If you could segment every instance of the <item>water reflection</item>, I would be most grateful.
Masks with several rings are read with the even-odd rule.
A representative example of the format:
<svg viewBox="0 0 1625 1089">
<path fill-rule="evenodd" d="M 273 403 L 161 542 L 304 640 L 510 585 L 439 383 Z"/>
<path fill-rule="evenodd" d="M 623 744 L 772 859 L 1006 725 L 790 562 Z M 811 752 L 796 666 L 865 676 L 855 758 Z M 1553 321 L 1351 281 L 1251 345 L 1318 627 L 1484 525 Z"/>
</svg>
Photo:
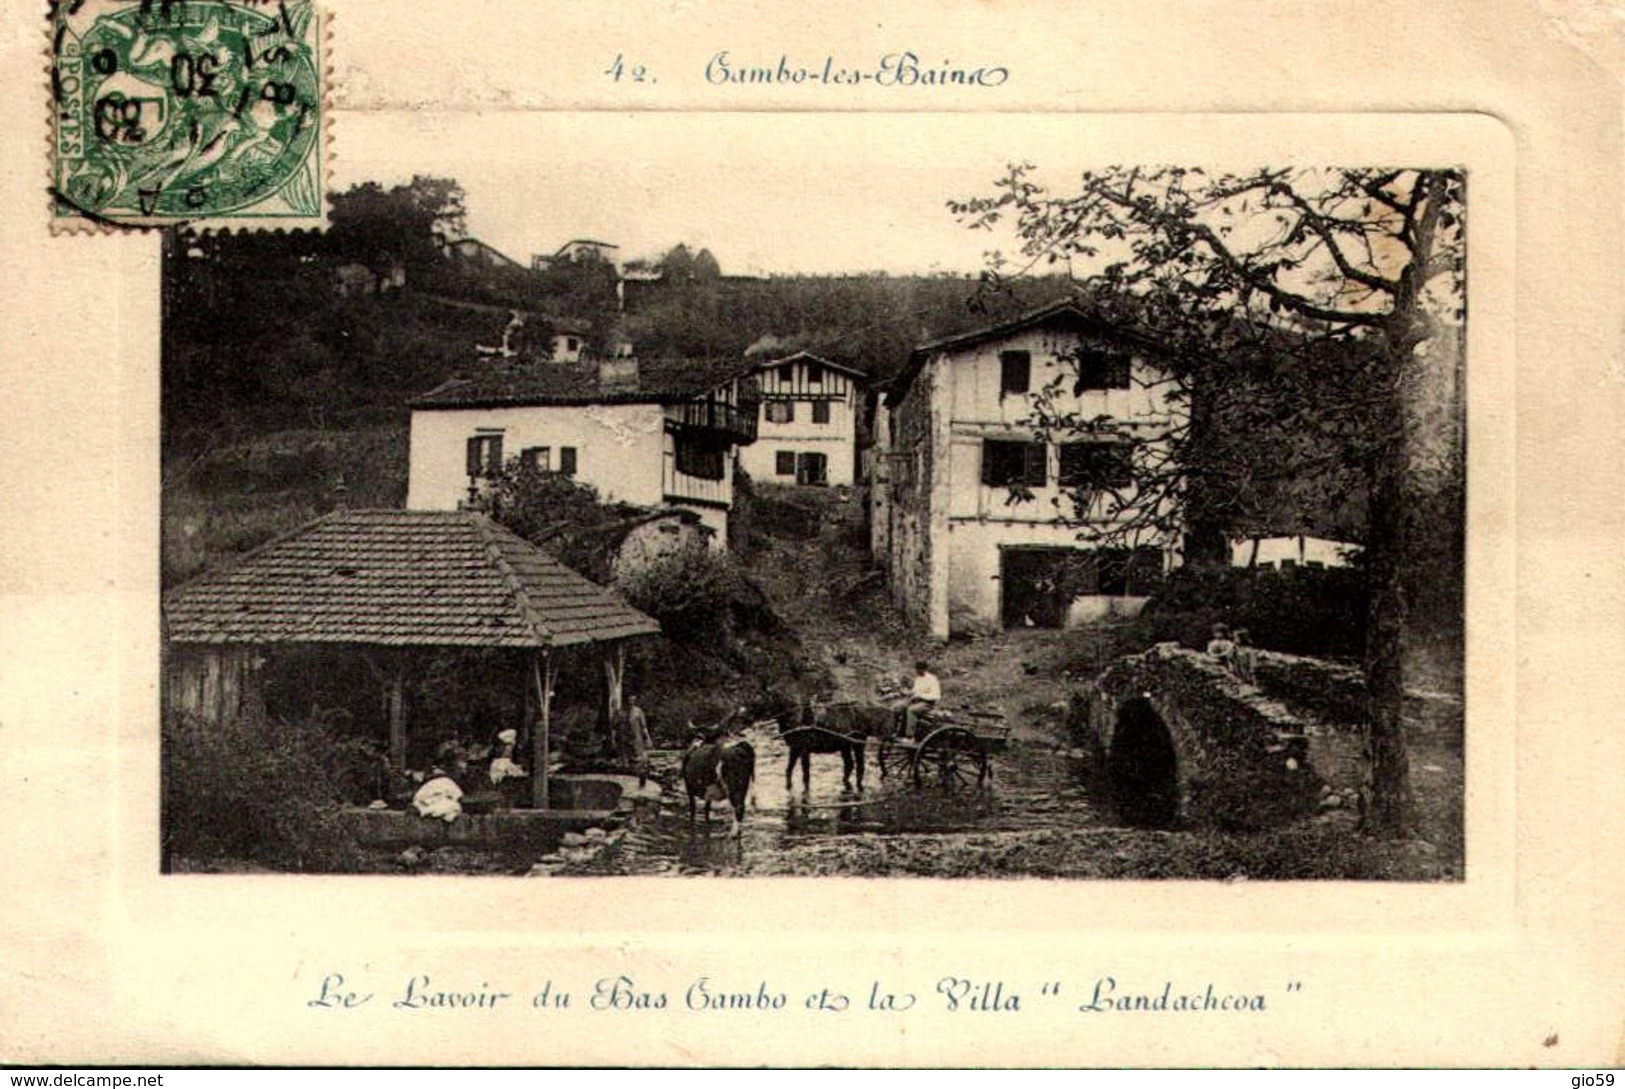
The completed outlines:
<svg viewBox="0 0 1625 1089">
<path fill-rule="evenodd" d="M 991 785 L 951 791 L 928 785 L 917 789 L 909 776 L 880 779 L 871 749 L 870 773 L 862 793 L 843 788 L 839 755 L 814 755 L 810 785 L 803 790 L 799 771 L 789 792 L 783 787 L 788 750 L 776 736 L 757 732 L 748 736 L 758 755 L 755 807 L 747 809 L 740 837 L 730 835 L 729 805 L 713 805 L 709 824 L 700 816 L 690 826 L 687 801 L 676 775 L 676 753 L 656 766 L 671 785 L 659 803 L 645 802 L 629 817 L 626 835 L 596 859 L 571 869 L 571 873 L 640 874 L 680 873 L 745 874 L 765 859 L 811 845 L 838 845 L 843 837 L 965 832 L 993 833 L 1080 827 L 1102 823 L 1080 783 L 1076 769 L 1065 758 L 1039 747 L 1018 747 L 994 757 L 996 773 Z"/>
</svg>

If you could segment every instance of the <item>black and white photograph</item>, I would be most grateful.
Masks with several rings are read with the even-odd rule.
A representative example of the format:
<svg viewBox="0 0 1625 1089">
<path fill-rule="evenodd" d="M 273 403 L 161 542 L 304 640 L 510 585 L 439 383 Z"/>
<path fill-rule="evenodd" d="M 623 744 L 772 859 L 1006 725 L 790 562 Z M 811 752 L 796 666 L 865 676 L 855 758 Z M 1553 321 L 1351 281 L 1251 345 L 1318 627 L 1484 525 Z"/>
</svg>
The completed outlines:
<svg viewBox="0 0 1625 1089">
<path fill-rule="evenodd" d="M 1459 882 L 1467 875 L 1464 680 L 1470 172 L 1452 160 L 1226 161 L 1203 154 L 1114 163 L 1052 121 L 1000 131 L 929 117 L 559 115 L 527 123 L 496 153 L 477 128 L 426 123 L 348 149 L 326 232 L 165 232 L 161 268 L 162 872 L 167 873 L 812 877 Z"/>
</svg>

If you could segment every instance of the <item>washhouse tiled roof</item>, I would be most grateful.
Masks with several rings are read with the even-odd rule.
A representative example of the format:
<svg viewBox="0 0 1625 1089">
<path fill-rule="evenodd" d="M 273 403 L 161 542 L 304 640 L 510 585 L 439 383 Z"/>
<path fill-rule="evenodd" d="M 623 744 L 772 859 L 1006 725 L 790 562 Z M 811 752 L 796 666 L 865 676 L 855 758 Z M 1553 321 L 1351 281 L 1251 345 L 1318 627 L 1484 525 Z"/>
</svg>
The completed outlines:
<svg viewBox="0 0 1625 1089">
<path fill-rule="evenodd" d="M 195 579 L 164 596 L 167 638 L 176 643 L 344 643 L 395 646 L 447 646 L 501 648 L 550 648 L 658 634 L 658 622 L 479 513 L 460 511 L 338 510 L 249 553 L 231 567 Z"/>
</svg>

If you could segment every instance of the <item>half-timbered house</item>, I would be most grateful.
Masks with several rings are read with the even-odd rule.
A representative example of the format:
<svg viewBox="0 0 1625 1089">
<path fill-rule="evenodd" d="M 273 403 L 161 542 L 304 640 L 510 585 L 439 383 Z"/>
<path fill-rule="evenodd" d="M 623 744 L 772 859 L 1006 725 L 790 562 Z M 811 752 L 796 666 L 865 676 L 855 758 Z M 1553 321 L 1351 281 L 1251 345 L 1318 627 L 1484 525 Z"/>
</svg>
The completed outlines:
<svg viewBox="0 0 1625 1089">
<path fill-rule="evenodd" d="M 757 443 L 741 451 L 741 464 L 754 480 L 789 484 L 851 486 L 856 476 L 856 424 L 864 377 L 863 373 L 804 351 L 756 364 L 753 372 L 762 393 Z"/>
<path fill-rule="evenodd" d="M 872 548 L 889 575 L 893 597 L 914 622 L 939 638 L 976 627 L 1071 626 L 1106 615 L 1132 613 L 1143 604 L 1144 575 L 1158 576 L 1175 559 L 1179 540 L 1148 537 L 1130 541 L 1117 531 L 1133 509 L 1135 465 L 1169 423 L 1171 383 L 1153 362 L 1074 303 L 1062 301 L 1008 322 L 919 346 L 887 391 L 877 419 L 870 502 Z M 1052 413 L 1094 423 L 1089 433 L 1035 428 L 1033 398 L 1042 393 Z M 1084 497 L 1083 510 L 1073 505 L 1072 495 Z"/>
</svg>

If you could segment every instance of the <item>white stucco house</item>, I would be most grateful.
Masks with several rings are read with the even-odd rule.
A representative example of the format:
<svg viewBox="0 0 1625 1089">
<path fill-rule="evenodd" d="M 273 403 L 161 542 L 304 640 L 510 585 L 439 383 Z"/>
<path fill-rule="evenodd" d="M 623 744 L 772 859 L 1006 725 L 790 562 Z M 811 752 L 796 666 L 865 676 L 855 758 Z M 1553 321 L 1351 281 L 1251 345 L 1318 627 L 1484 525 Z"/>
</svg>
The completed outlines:
<svg viewBox="0 0 1625 1089">
<path fill-rule="evenodd" d="M 757 395 L 746 361 L 616 359 L 588 363 L 529 361 L 454 379 L 411 401 L 408 507 L 412 509 L 455 509 L 476 496 L 492 470 L 517 456 L 544 470 L 565 473 L 595 487 L 603 500 L 648 508 L 670 507 L 695 512 L 717 546 L 726 546 L 728 513 L 733 503 L 733 466 L 737 449 L 756 440 Z"/>
<path fill-rule="evenodd" d="M 1126 515 L 1112 513 L 1113 495 L 1132 504 L 1135 467 L 1165 430 L 1177 406 L 1167 398 L 1174 386 L 1150 358 L 1076 304 L 1066 300 L 992 326 L 918 346 L 903 371 L 887 386 L 875 423 L 871 517 L 871 548 L 887 571 L 893 597 L 911 620 L 937 638 L 978 627 L 1073 626 L 1102 616 L 1137 612 L 1146 599 L 1137 589 L 1177 561 L 1178 540 L 1142 537 L 1131 540 L 1111 531 Z M 1055 409 L 1094 422 L 1087 435 L 1068 430 L 1038 434 L 1031 422 L 1034 396 L 1043 391 Z M 1072 491 L 1089 498 L 1080 512 L 1066 496 Z M 1015 503 L 1011 487 L 1027 491 L 1032 498 Z"/>
<path fill-rule="evenodd" d="M 804 351 L 758 363 L 752 368 L 762 393 L 757 442 L 740 450 L 741 463 L 753 480 L 787 484 L 851 486 L 855 479 L 857 418 L 863 373 Z"/>
<path fill-rule="evenodd" d="M 1295 567 L 1322 568 L 1348 567 L 1363 547 L 1355 543 L 1303 534 L 1292 535 L 1258 536 L 1232 542 L 1231 565 L 1239 567 L 1261 567 L 1287 569 Z"/>
</svg>

